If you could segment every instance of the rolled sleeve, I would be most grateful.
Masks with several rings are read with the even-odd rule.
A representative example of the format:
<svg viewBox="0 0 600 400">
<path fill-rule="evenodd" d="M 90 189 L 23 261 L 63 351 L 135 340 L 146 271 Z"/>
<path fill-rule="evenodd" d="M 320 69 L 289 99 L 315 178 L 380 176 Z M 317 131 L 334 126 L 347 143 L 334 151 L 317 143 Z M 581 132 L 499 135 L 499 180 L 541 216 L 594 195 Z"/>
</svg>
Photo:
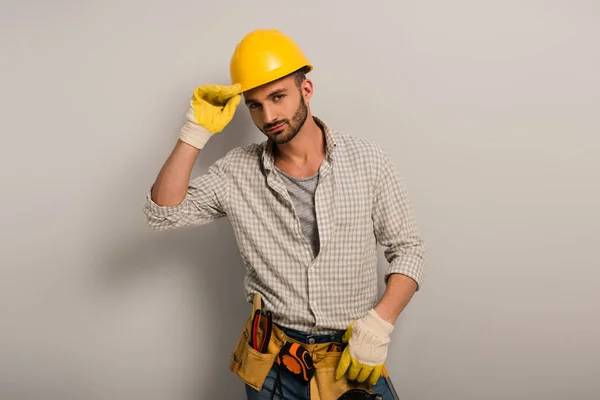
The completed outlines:
<svg viewBox="0 0 600 400">
<path fill-rule="evenodd" d="M 416 220 L 402 182 L 386 152 L 381 151 L 382 160 L 375 189 L 373 213 L 374 231 L 378 243 L 386 247 L 384 253 L 389 265 L 385 274 L 386 284 L 390 275 L 394 273 L 405 275 L 416 281 L 418 291 L 422 284 L 425 261 L 425 248 L 421 237 L 418 231 Z"/>
<path fill-rule="evenodd" d="M 226 202 L 228 190 L 228 183 L 225 169 L 226 159 L 222 158 L 210 166 L 206 174 L 201 175 L 190 181 L 186 196 L 180 204 L 172 206 L 160 206 L 151 199 L 151 189 L 147 190 L 144 212 L 148 225 L 157 230 L 167 230 L 187 226 L 196 226 L 208 223 L 222 217 L 226 216 Z"/>
</svg>

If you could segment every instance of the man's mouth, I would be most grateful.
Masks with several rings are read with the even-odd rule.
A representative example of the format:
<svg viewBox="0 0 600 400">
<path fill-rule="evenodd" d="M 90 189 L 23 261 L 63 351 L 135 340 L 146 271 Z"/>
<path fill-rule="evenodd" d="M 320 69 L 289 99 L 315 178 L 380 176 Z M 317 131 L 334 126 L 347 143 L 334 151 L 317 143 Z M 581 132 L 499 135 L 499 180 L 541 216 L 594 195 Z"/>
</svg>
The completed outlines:
<svg viewBox="0 0 600 400">
<path fill-rule="evenodd" d="M 285 123 L 281 122 L 283 123 L 281 123 L 277 125 L 267 129 L 267 132 L 270 133 L 278 133 L 283 130 L 284 126 L 285 128 Z"/>
</svg>

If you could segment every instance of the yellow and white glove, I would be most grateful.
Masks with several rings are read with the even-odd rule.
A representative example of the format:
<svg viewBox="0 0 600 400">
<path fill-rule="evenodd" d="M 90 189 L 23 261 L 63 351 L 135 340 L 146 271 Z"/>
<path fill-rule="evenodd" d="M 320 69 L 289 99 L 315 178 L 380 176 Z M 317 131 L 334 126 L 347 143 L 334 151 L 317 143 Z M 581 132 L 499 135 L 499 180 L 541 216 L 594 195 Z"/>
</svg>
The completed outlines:
<svg viewBox="0 0 600 400">
<path fill-rule="evenodd" d="M 373 308 L 366 316 L 352 323 L 347 330 L 342 339 L 344 343 L 348 343 L 342 355 L 335 374 L 336 379 L 340 379 L 345 373 L 350 381 L 365 382 L 368 378 L 371 384 L 375 384 L 381 375 L 387 355 L 388 345 L 390 341 L 390 335 L 393 330 L 394 326 L 380 317 Z"/>
<path fill-rule="evenodd" d="M 180 132 L 179 139 L 188 144 L 199 149 L 203 148 L 211 137 L 215 134 L 221 132 L 232 119 L 241 100 L 241 89 L 240 85 L 225 86 L 213 84 L 208 84 L 196 88 L 190 101 L 190 106 L 186 116 L 186 122 Z"/>
</svg>

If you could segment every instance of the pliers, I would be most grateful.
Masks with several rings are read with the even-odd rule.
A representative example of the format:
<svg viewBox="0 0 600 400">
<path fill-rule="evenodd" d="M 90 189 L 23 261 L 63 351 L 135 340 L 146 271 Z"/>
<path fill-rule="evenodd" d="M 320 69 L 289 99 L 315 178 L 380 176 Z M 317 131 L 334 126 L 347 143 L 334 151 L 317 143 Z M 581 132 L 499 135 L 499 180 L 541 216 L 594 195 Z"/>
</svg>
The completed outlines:
<svg viewBox="0 0 600 400">
<path fill-rule="evenodd" d="M 266 353 L 268 348 L 272 331 L 272 314 L 269 310 L 265 314 L 260 309 L 256 309 L 254 313 L 252 323 L 250 337 L 250 346 L 261 353 Z M 260 327 L 261 318 L 264 314 L 265 318 L 266 322 L 263 328 L 263 336 L 262 340 L 259 344 L 258 331 Z"/>
</svg>

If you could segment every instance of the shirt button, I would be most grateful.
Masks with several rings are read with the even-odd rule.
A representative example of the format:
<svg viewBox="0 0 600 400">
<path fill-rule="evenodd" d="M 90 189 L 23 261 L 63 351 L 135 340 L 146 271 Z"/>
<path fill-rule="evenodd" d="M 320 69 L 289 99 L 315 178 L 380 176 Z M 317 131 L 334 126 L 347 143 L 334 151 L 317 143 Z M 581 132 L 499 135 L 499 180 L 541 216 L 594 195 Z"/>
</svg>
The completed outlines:
<svg viewBox="0 0 600 400">
<path fill-rule="evenodd" d="M 308 338 L 308 343 L 312 345 L 313 344 L 315 344 L 315 339 L 313 337 L 309 337 L 311 338 Z"/>
</svg>

